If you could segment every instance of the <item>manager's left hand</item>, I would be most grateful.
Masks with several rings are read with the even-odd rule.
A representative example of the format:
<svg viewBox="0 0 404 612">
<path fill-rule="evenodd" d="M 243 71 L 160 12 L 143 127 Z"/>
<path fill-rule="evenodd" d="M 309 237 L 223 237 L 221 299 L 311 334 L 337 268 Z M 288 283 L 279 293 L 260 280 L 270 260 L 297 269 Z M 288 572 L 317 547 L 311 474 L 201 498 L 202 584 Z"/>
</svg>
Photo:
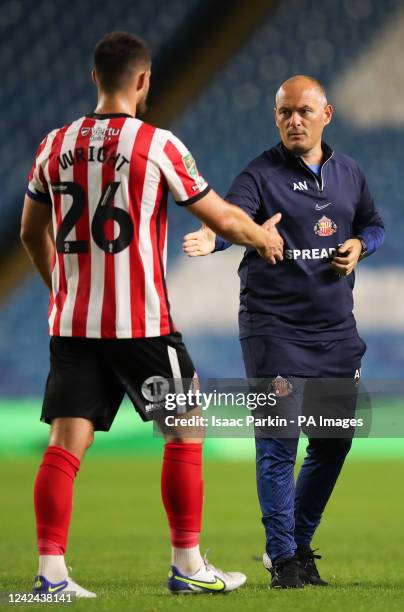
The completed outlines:
<svg viewBox="0 0 404 612">
<path fill-rule="evenodd" d="M 336 272 L 342 276 L 348 276 L 354 269 L 358 262 L 362 252 L 362 244 L 360 240 L 356 238 L 353 238 L 346 241 L 339 247 L 335 256 L 331 263 L 331 268 Z"/>
</svg>

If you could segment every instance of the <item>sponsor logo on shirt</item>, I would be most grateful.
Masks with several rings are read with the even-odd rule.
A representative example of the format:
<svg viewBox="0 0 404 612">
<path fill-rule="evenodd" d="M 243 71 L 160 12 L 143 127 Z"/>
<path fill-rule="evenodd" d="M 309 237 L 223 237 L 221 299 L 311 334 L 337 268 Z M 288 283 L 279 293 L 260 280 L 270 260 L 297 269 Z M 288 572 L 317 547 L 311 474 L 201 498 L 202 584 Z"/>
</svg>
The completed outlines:
<svg viewBox="0 0 404 612">
<path fill-rule="evenodd" d="M 331 202 L 328 202 L 323 204 L 317 203 L 316 202 L 315 209 L 317 211 L 318 211 L 322 210 L 332 204 Z"/>
<path fill-rule="evenodd" d="M 312 260 L 331 259 L 335 255 L 337 248 L 335 247 L 329 247 L 331 248 L 297 249 L 286 249 L 284 253 L 285 259 L 294 260 Z"/>
<path fill-rule="evenodd" d="M 198 176 L 198 177 L 196 180 L 194 185 L 192 186 L 192 190 L 196 192 L 198 191 L 202 191 L 207 185 L 206 181 L 205 180 L 202 176 Z"/>
<path fill-rule="evenodd" d="M 314 233 L 321 237 L 325 237 L 330 236 L 337 231 L 337 227 L 336 223 L 332 220 L 323 215 L 316 223 L 314 226 Z"/>
<path fill-rule="evenodd" d="M 90 141 L 99 140 L 109 140 L 115 137 L 119 136 L 120 128 L 105 127 L 99 126 L 95 126 L 93 127 L 87 127 L 81 128 L 80 133 L 81 137 L 86 137 L 90 136 Z"/>
</svg>

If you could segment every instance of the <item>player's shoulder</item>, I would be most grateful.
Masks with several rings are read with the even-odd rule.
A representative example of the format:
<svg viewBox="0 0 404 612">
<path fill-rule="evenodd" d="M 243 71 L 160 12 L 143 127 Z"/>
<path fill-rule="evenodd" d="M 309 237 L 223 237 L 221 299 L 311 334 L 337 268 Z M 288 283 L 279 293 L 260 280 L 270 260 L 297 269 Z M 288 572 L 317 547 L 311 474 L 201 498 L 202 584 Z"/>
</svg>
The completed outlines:
<svg viewBox="0 0 404 612">
<path fill-rule="evenodd" d="M 363 176 L 363 171 L 359 163 L 353 158 L 345 154 L 335 151 L 333 151 L 332 159 L 333 163 L 348 171 L 352 172 L 353 174 Z"/>
<path fill-rule="evenodd" d="M 63 128 L 55 128 L 46 134 L 42 139 L 37 147 L 36 153 L 35 155 L 36 163 L 40 163 L 48 157 L 51 150 L 52 144 L 57 134 Z"/>
<path fill-rule="evenodd" d="M 155 132 L 153 137 L 156 142 L 162 146 L 160 147 L 166 147 L 167 143 L 171 143 L 176 146 L 184 146 L 181 140 L 171 131 L 167 129 L 157 127 L 150 124 L 144 123 L 145 129 Z"/>
<path fill-rule="evenodd" d="M 241 174 L 245 176 L 249 176 L 257 180 L 261 178 L 267 179 L 272 173 L 277 171 L 282 164 L 280 159 L 276 152 L 275 148 L 273 148 L 262 152 L 262 153 L 251 160 L 244 168 Z"/>
<path fill-rule="evenodd" d="M 142 130 L 148 133 L 152 139 L 153 145 L 150 149 L 149 153 L 149 157 L 154 158 L 161 163 L 166 156 L 171 159 L 175 159 L 179 157 L 190 155 L 189 150 L 179 137 L 178 137 L 170 130 L 157 127 L 144 122 L 142 124 Z"/>
<path fill-rule="evenodd" d="M 156 143 L 160 143 L 162 144 L 167 142 L 172 134 L 169 130 L 161 128 L 146 122 L 137 118 L 129 118 L 125 120 L 130 124 L 131 124 L 143 133 L 143 134 L 153 138 Z"/>
<path fill-rule="evenodd" d="M 265 156 L 265 151 L 248 162 L 243 168 L 242 173 L 258 174 L 265 171 L 267 164 Z"/>
<path fill-rule="evenodd" d="M 83 123 L 87 116 L 82 116 L 74 119 L 60 126 L 55 128 L 50 132 L 49 132 L 47 136 L 48 140 L 54 139 L 55 137 L 64 135 L 67 131 L 73 128 L 77 128 L 81 127 Z"/>
<path fill-rule="evenodd" d="M 56 138 L 61 138 L 69 128 L 74 122 L 71 122 L 55 128 L 46 134 L 40 142 L 38 147 L 36 157 L 46 157 L 49 153 Z"/>
<path fill-rule="evenodd" d="M 286 151 L 281 143 L 279 143 L 274 146 L 264 151 L 250 162 L 247 167 L 249 170 L 267 174 L 273 172 L 284 171 L 286 166 L 285 165 L 291 155 Z"/>
</svg>

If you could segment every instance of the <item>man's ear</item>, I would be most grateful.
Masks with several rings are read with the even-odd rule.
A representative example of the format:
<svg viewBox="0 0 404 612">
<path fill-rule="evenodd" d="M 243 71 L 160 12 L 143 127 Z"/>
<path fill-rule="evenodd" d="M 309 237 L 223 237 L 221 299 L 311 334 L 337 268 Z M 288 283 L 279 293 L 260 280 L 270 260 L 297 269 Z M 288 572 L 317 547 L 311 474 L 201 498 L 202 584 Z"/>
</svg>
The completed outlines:
<svg viewBox="0 0 404 612">
<path fill-rule="evenodd" d="M 333 107 L 331 104 L 327 104 L 327 105 L 325 108 L 325 118 L 324 125 L 328 125 L 331 122 L 333 114 Z"/>
<path fill-rule="evenodd" d="M 143 90 L 147 85 L 148 81 L 150 78 L 150 70 L 144 70 L 138 74 L 136 89 L 139 91 Z"/>
<path fill-rule="evenodd" d="M 94 67 L 91 72 L 91 75 L 93 84 L 97 86 L 98 85 L 96 73 Z"/>
</svg>

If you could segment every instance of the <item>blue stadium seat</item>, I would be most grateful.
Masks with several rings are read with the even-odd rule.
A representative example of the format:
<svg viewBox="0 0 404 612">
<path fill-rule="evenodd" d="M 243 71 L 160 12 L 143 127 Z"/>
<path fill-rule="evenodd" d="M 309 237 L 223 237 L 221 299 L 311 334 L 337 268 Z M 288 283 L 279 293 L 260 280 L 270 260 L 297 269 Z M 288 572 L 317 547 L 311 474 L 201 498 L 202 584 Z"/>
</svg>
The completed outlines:
<svg viewBox="0 0 404 612">
<path fill-rule="evenodd" d="M 130 30 L 144 37 L 151 45 L 155 57 L 163 46 L 176 43 L 174 33 L 198 4 L 200 0 L 139 0 L 135 3 L 129 0 L 104 0 L 100 11 L 93 2 L 73 0 L 68 3 L 57 0 L 50 2 L 46 0 L 16 0 L 2 4 L 0 18 L 0 66 L 3 77 L 0 95 L 0 125 L 3 129 L 0 145 L 0 178 L 2 186 L 0 205 L 2 220 L 0 227 L 0 242 L 4 242 L 18 220 L 27 177 L 37 147 L 46 133 L 93 109 L 95 96 L 89 73 L 91 67 L 93 46 L 104 33 L 113 30 Z"/>
</svg>

